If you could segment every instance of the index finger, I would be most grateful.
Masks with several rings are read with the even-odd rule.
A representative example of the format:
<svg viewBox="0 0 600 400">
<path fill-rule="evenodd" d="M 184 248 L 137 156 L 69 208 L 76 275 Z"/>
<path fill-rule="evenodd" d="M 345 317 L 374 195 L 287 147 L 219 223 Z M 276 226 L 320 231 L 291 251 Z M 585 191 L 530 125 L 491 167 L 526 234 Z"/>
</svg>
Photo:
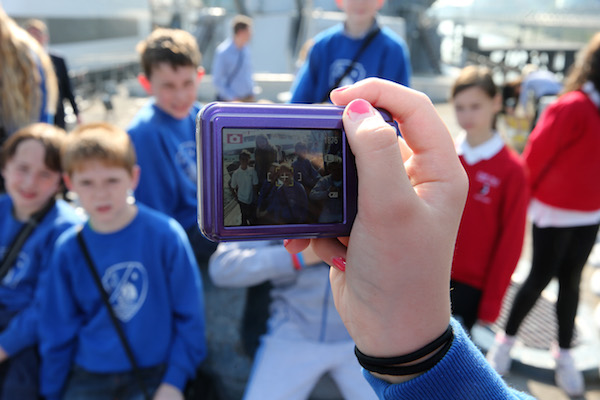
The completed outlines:
<svg viewBox="0 0 600 400">
<path fill-rule="evenodd" d="M 404 140 L 414 153 L 420 153 L 428 151 L 440 151 L 440 156 L 454 153 L 454 144 L 446 126 L 439 116 L 431 101 L 425 94 L 390 81 L 374 78 L 368 78 L 351 86 L 334 90 L 331 94 L 331 100 L 338 105 L 346 105 L 354 99 L 361 98 L 367 101 L 376 107 L 384 109 L 391 113 L 395 120 L 399 123 Z M 450 146 L 451 152 L 447 151 Z"/>
</svg>

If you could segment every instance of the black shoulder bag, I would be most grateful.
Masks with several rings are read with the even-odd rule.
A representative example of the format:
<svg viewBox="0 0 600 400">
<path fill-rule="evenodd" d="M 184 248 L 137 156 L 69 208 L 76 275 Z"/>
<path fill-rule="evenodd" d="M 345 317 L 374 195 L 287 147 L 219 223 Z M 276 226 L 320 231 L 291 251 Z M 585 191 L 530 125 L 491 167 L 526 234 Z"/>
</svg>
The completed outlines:
<svg viewBox="0 0 600 400">
<path fill-rule="evenodd" d="M 361 46 L 348 66 L 342 75 L 340 75 L 336 81 L 332 86 L 326 93 L 324 97 L 322 98 L 321 103 L 323 103 L 329 99 L 329 95 L 331 91 L 337 88 L 341 82 L 350 72 L 364 51 L 376 36 L 377 36 L 381 29 L 378 27 L 372 31 L 365 37 Z"/>
<path fill-rule="evenodd" d="M 99 291 L 104 304 L 109 313 L 111 321 L 115 329 L 132 367 L 134 375 L 142 392 L 145 399 L 147 400 L 151 400 L 151 398 L 144 382 L 138 365 L 136 361 L 132 350 L 128 342 L 122 327 L 110 303 L 108 295 L 104 289 L 99 275 L 83 238 L 81 230 L 78 231 L 77 238 L 79 244 L 95 283 Z"/>
<path fill-rule="evenodd" d="M 55 204 L 55 200 L 51 199 L 42 209 L 32 215 L 26 223 L 25 223 L 16 236 L 6 252 L 4 257 L 0 264 L 0 281 L 2 281 L 9 271 L 15 262 L 22 247 L 34 230 L 53 207 Z"/>
</svg>

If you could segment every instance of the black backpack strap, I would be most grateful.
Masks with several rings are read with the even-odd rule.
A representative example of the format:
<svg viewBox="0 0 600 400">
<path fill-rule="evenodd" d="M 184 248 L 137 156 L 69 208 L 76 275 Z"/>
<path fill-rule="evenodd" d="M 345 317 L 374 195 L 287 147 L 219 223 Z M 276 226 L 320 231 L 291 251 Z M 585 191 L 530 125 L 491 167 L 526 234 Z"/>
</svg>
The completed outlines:
<svg viewBox="0 0 600 400">
<path fill-rule="evenodd" d="M 243 50 L 244 49 L 240 49 L 236 63 L 226 82 L 226 87 L 230 87 L 229 86 L 233 80 L 233 79 L 238 73 L 240 69 L 242 64 L 242 60 L 244 59 Z"/>
<path fill-rule="evenodd" d="M 104 304 L 108 311 L 112 323 L 115 329 L 132 367 L 134 375 L 142 392 L 145 399 L 148 400 L 152 400 L 148 392 L 132 350 L 126 337 L 122 327 L 110 303 L 109 297 L 102 284 L 102 282 L 84 240 L 82 234 L 82 229 L 79 229 L 77 235 L 77 239 L 87 264 Z"/>
<path fill-rule="evenodd" d="M 341 82 L 350 72 L 364 51 L 372 41 L 379 33 L 381 29 L 378 25 L 377 27 L 370 32 L 364 39 L 361 46 L 355 55 L 351 62 L 347 67 L 343 74 L 339 76 L 335 83 L 332 86 L 326 93 L 320 102 L 322 103 L 328 100 L 330 92 L 338 87 Z"/>
<path fill-rule="evenodd" d="M 6 276 L 16 260 L 21 249 L 34 230 L 54 206 L 56 201 L 53 197 L 44 207 L 32 215 L 19 231 L 13 240 L 5 254 L 5 255 L 0 264 L 0 282 Z"/>
</svg>

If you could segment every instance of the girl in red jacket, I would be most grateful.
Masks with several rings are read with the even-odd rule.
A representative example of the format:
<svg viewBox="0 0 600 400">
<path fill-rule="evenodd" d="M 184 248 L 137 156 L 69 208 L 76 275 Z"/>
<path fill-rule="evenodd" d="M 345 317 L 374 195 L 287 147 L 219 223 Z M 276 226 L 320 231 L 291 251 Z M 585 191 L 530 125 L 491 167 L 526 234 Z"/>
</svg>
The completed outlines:
<svg viewBox="0 0 600 400">
<path fill-rule="evenodd" d="M 558 325 L 558 343 L 552 346 L 552 353 L 556 361 L 556 383 L 571 396 L 583 395 L 584 381 L 581 372 L 576 369 L 570 351 L 579 297 L 579 289 L 582 270 L 596 239 L 600 221 L 600 187 L 596 182 L 600 172 L 600 38 L 599 31 L 591 40 L 566 80 L 563 93 L 556 102 L 548 107 L 530 136 L 523 155 L 529 170 L 529 184 L 533 197 L 528 214 L 532 222 L 533 254 L 530 274 L 517 294 L 504 333 L 498 334 L 495 344 L 488 354 L 488 360 L 501 375 L 509 370 L 511 361 L 509 353 L 520 325 L 544 289 L 553 277 L 558 277 L 559 291 L 556 306 Z"/>
<path fill-rule="evenodd" d="M 503 139 L 495 129 L 495 118 L 501 107 L 501 97 L 488 68 L 473 66 L 465 67 L 455 82 L 451 93 L 458 123 L 465 130 L 457 140 L 456 148 L 469 179 L 469 191 L 458 234 L 451 275 L 451 296 L 453 313 L 469 331 L 477 320 L 487 323 L 493 323 L 500 313 L 503 298 L 520 257 L 524 237 L 527 205 L 529 200 L 524 166 L 518 155 L 504 143 Z"/>
</svg>

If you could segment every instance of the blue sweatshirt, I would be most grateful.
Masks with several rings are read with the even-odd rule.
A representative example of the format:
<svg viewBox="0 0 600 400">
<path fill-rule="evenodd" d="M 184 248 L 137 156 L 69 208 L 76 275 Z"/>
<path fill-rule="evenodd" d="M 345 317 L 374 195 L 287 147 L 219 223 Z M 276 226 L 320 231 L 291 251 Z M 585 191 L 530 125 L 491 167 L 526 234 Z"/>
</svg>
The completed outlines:
<svg viewBox="0 0 600 400">
<path fill-rule="evenodd" d="M 195 119 L 199 109 L 198 104 L 191 108 L 187 117 L 181 120 L 176 119 L 159 108 L 152 98 L 137 114 L 128 129 L 136 150 L 138 162 L 141 168 L 140 182 L 134 194 L 137 200 L 176 219 L 186 230 L 196 225 L 197 215 L 197 183 L 195 127 Z"/>
<path fill-rule="evenodd" d="M 487 362 L 481 352 L 475 347 L 458 322 L 451 320 L 455 335 L 454 342 L 445 357 L 434 367 L 420 376 L 400 384 L 390 384 L 373 376 L 367 371 L 363 369 L 363 374 L 374 389 L 380 399 L 391 400 L 399 399 L 406 400 L 450 400 L 454 399 L 461 400 L 533 399 L 533 397 L 509 388 L 499 375 L 492 368 Z"/>
<path fill-rule="evenodd" d="M 95 232 L 87 224 L 83 229 L 82 234 L 116 314 L 122 325 L 138 364 L 142 368 L 166 364 L 166 371 L 162 381 L 182 389 L 206 355 L 204 312 L 202 285 L 194 256 L 184 231 L 176 221 L 140 204 L 138 213 L 131 223 L 117 232 L 105 234 Z M 41 385 L 43 394 L 49 399 L 60 398 L 73 364 L 94 373 L 116 373 L 130 371 L 131 367 L 94 282 L 76 238 L 77 229 L 70 229 L 59 238 L 51 262 L 49 283 L 42 307 L 40 348 L 42 357 Z"/>
<path fill-rule="evenodd" d="M 34 298 L 42 288 L 42 283 L 46 282 L 47 267 L 55 241 L 63 231 L 82 221 L 65 201 L 59 200 L 33 231 L 23 246 L 15 263 L 2 281 L 0 288 L 0 306 L 8 312 L 15 314 L 6 328 L 0 334 L 0 345 L 10 356 L 26 348 L 37 344 L 38 338 L 37 333 L 38 311 L 34 304 Z M 0 204 L 0 260 L 4 257 L 14 239 L 23 226 L 23 222 L 16 220 L 13 215 L 13 203 L 8 195 L 0 195 Z"/>
<path fill-rule="evenodd" d="M 353 38 L 346 35 L 343 24 L 338 24 L 316 35 L 313 46 L 306 61 L 299 70 L 291 90 L 292 94 L 291 103 L 320 103 L 328 92 L 344 72 L 362 45 L 364 38 Z M 377 35 L 369 44 L 357 61 L 352 69 L 338 86 L 344 86 L 369 77 L 377 77 L 393 81 L 406 86 L 410 85 L 411 69 L 408 47 L 403 39 L 387 27 L 381 27 L 381 31 Z"/>
</svg>

